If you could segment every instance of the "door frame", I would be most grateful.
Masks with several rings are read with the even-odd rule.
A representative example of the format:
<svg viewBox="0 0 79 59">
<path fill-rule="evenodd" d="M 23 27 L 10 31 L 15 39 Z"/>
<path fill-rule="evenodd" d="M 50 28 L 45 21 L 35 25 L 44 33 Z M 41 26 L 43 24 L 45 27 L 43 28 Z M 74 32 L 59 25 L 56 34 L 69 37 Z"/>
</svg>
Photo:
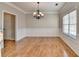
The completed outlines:
<svg viewBox="0 0 79 59">
<path fill-rule="evenodd" d="M 3 37 L 4 35 L 4 13 L 8 13 L 14 15 L 15 17 L 15 43 L 16 41 L 16 19 L 17 17 L 15 13 L 4 10 L 2 12 L 2 27 Z M 3 49 L 4 47 L 4 37 L 3 39 Z"/>
</svg>

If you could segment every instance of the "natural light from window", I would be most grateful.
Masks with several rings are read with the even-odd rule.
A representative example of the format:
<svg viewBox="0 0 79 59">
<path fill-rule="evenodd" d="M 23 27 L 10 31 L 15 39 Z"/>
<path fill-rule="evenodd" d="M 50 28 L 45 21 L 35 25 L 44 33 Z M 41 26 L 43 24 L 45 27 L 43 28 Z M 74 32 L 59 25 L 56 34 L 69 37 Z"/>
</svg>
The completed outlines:
<svg viewBox="0 0 79 59">
<path fill-rule="evenodd" d="M 71 12 L 70 13 L 65 15 L 63 18 L 63 32 L 69 36 L 73 38 L 76 38 L 76 30 L 77 18 L 77 11 L 76 10 Z"/>
</svg>

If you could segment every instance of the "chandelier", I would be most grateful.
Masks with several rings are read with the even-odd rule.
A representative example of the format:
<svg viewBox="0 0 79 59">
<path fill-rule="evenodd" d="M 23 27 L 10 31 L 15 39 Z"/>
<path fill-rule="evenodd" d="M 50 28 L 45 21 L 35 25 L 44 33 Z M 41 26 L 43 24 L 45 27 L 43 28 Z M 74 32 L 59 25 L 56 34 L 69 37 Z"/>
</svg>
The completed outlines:
<svg viewBox="0 0 79 59">
<path fill-rule="evenodd" d="M 37 2 L 38 8 L 36 11 L 37 12 L 33 12 L 33 16 L 37 19 L 39 19 L 45 15 L 41 12 L 40 13 L 39 6 L 39 2 Z"/>
</svg>

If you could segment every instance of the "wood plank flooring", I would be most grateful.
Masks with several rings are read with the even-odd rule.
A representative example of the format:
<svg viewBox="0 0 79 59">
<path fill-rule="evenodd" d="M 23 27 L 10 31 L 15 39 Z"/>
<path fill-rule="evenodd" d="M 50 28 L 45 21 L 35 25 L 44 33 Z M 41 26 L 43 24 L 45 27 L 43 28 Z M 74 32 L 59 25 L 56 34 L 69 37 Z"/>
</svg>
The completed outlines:
<svg viewBox="0 0 79 59">
<path fill-rule="evenodd" d="M 15 42 L 11 41 L 12 42 L 8 41 L 4 41 L 6 42 L 8 42 L 4 44 L 7 45 L 2 51 L 2 56 L 7 56 L 22 57 L 76 57 L 77 55 L 63 42 L 60 38 L 54 37 L 27 37 L 29 38 L 25 38 L 21 40 L 15 44 Z"/>
<path fill-rule="evenodd" d="M 1 52 L 2 52 L 2 56 L 7 56 L 5 57 L 10 56 L 15 56 L 16 54 L 15 50 L 16 52 L 16 44 L 14 40 L 4 40 L 4 47 Z"/>
</svg>

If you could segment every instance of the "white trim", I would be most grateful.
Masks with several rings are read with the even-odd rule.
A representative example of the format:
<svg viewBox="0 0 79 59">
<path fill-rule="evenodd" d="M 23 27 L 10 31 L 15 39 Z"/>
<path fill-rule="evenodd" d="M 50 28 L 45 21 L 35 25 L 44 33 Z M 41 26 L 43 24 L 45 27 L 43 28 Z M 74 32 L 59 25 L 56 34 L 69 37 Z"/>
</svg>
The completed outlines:
<svg viewBox="0 0 79 59">
<path fill-rule="evenodd" d="M 24 13 L 25 15 L 26 12 L 20 8 L 13 4 L 9 2 L 3 2 L 6 4 L 14 8 L 15 8 L 20 11 Z"/>
<path fill-rule="evenodd" d="M 34 12 L 27 12 L 15 5 L 9 2 L 6 2 L 4 3 L 12 7 L 17 9 L 18 10 L 24 13 L 25 14 L 32 14 Z M 52 11 L 54 12 L 44 12 L 42 13 L 49 14 L 58 14 L 58 12 L 56 11 Z"/>
<path fill-rule="evenodd" d="M 6 10 L 2 10 L 2 13 L 6 12 L 7 13 L 13 14 L 14 15 L 18 15 L 14 13 Z"/>
<path fill-rule="evenodd" d="M 55 27 L 51 28 L 52 27 L 48 28 L 23 28 L 18 30 L 17 35 L 17 40 L 19 40 L 25 37 L 54 37 L 59 36 L 59 28 Z M 20 32 L 21 31 L 23 32 Z"/>
<path fill-rule="evenodd" d="M 52 11 L 54 12 L 43 12 L 41 13 L 48 14 L 58 14 L 58 12 L 56 11 Z M 27 12 L 24 14 L 33 14 L 33 12 Z"/>
<path fill-rule="evenodd" d="M 72 49 L 79 57 L 79 51 L 76 50 L 78 49 L 74 49 L 74 47 L 68 42 L 70 41 L 65 40 L 70 38 L 64 37 L 60 34 L 60 38 Z"/>
</svg>

